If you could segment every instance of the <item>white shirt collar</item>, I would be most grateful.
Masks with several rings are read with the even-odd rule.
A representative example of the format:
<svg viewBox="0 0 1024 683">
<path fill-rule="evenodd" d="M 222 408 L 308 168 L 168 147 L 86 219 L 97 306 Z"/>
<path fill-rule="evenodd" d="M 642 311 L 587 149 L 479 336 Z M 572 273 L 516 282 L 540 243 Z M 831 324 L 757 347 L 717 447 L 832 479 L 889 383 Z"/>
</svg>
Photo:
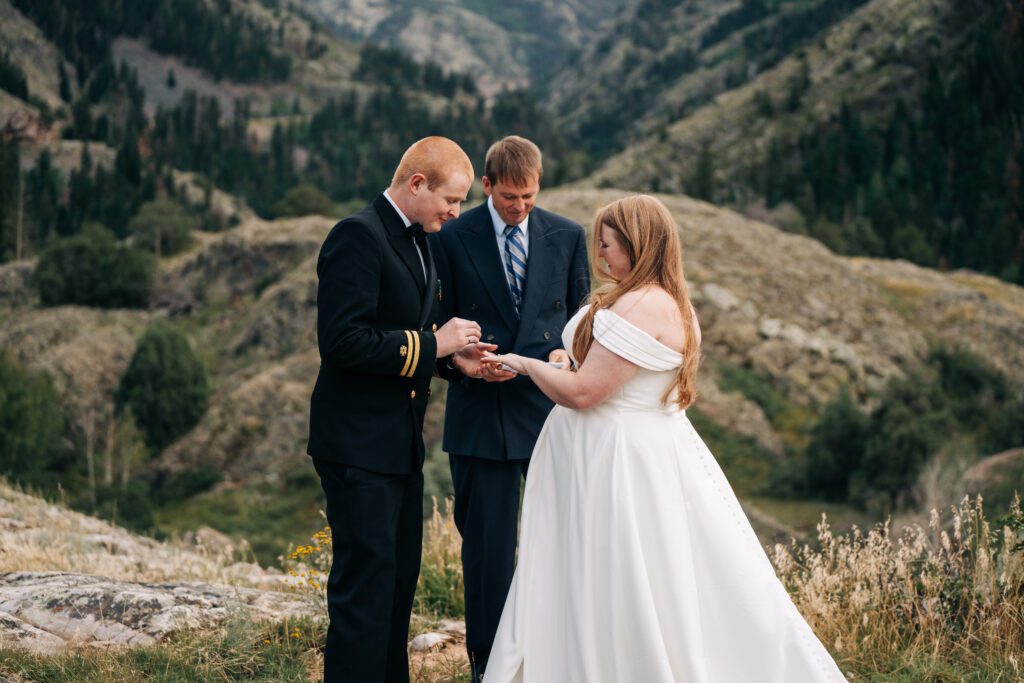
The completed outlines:
<svg viewBox="0 0 1024 683">
<path fill-rule="evenodd" d="M 396 211 L 402 220 L 406 228 L 410 227 L 412 225 L 412 221 L 406 216 L 398 206 L 394 200 L 390 195 L 388 189 L 383 190 L 383 194 L 388 201 Z"/>
<path fill-rule="evenodd" d="M 493 226 L 498 237 L 504 237 L 504 230 L 507 225 L 498 213 L 494 206 L 492 197 L 488 196 L 487 204 L 492 220 Z M 519 227 L 524 236 L 528 238 L 529 212 L 520 224 L 519 222 Z"/>
</svg>

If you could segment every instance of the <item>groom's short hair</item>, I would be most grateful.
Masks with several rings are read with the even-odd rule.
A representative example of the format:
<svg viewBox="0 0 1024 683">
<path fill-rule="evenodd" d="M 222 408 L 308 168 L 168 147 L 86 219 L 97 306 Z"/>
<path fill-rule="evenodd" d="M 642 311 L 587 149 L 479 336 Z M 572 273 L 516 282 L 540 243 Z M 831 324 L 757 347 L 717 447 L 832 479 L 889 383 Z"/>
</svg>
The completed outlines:
<svg viewBox="0 0 1024 683">
<path fill-rule="evenodd" d="M 485 157 L 484 174 L 493 183 L 502 182 L 517 186 L 525 185 L 536 174 L 538 180 L 543 176 L 542 156 L 539 148 L 531 141 L 520 136 L 512 135 L 495 142 L 488 150 Z"/>
<path fill-rule="evenodd" d="M 428 188 L 432 190 L 445 183 L 453 173 L 462 172 L 472 179 L 473 169 L 469 158 L 458 144 L 448 138 L 437 136 L 431 136 L 420 140 L 411 145 L 403 155 L 393 176 L 392 186 L 396 187 L 407 181 L 414 173 L 421 173 L 426 177 Z"/>
</svg>

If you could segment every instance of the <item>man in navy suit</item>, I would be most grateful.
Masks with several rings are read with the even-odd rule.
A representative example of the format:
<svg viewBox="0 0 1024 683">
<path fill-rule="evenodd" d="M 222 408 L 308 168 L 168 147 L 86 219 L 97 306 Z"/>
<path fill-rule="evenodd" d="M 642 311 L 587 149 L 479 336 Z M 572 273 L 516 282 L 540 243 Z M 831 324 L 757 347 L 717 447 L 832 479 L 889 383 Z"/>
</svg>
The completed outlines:
<svg viewBox="0 0 1024 683">
<path fill-rule="evenodd" d="M 446 225 L 443 232 L 430 236 L 442 289 L 441 320 L 464 318 L 480 324 L 483 342 L 498 345 L 498 351 L 569 363 L 561 342 L 562 329 L 589 293 L 589 273 L 583 228 L 575 222 L 535 207 L 542 173 L 541 152 L 533 142 L 513 135 L 495 143 L 487 152 L 482 183 L 488 201 Z M 498 370 L 480 370 L 453 381 L 448 388 L 443 447 L 449 453 L 455 496 L 455 522 L 463 538 L 462 553 L 465 587 L 467 642 L 474 682 L 482 676 L 513 575 L 520 490 L 537 437 L 553 403 L 528 379 Z"/>
</svg>

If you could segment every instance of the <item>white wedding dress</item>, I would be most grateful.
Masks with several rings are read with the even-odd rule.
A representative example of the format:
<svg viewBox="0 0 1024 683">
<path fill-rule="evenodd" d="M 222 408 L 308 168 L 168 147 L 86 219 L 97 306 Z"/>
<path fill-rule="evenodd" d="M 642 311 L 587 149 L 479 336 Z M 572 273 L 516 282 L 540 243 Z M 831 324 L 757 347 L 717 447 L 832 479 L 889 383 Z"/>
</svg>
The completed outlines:
<svg viewBox="0 0 1024 683">
<path fill-rule="evenodd" d="M 555 406 L 544 426 L 532 456 L 523 505 L 517 567 L 486 668 L 485 683 L 597 683 L 601 682 L 774 683 L 840 682 L 846 679 L 790 600 L 721 470 L 683 411 L 663 406 L 660 400 L 683 356 L 607 309 L 595 316 L 594 340 L 639 367 L 638 372 L 604 403 L 584 411 Z M 569 350 L 582 310 L 569 322 L 563 334 L 563 346 Z"/>
</svg>

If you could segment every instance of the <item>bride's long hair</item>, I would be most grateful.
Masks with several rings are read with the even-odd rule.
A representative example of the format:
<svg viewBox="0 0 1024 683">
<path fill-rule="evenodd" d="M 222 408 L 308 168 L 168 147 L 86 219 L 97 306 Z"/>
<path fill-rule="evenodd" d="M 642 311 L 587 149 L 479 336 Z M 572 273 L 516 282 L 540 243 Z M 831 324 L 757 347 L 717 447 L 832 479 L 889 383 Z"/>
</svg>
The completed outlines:
<svg viewBox="0 0 1024 683">
<path fill-rule="evenodd" d="M 700 350 L 694 331 L 693 313 L 684 274 L 678 225 L 667 208 L 660 200 L 648 195 L 636 195 L 617 200 L 598 210 L 594 222 L 592 241 L 591 268 L 595 282 L 599 284 L 589 296 L 590 308 L 574 333 L 573 354 L 581 365 L 593 343 L 593 325 L 596 312 L 603 308 L 609 308 L 626 293 L 656 284 L 672 295 L 677 302 L 683 323 L 685 339 L 683 353 L 684 361 L 677 371 L 675 380 L 662 397 L 662 403 L 675 402 L 681 410 L 692 404 L 696 396 L 695 380 L 700 358 Z M 607 226 L 629 257 L 632 270 L 620 281 L 599 265 L 598 251 L 602 225 Z"/>
</svg>

